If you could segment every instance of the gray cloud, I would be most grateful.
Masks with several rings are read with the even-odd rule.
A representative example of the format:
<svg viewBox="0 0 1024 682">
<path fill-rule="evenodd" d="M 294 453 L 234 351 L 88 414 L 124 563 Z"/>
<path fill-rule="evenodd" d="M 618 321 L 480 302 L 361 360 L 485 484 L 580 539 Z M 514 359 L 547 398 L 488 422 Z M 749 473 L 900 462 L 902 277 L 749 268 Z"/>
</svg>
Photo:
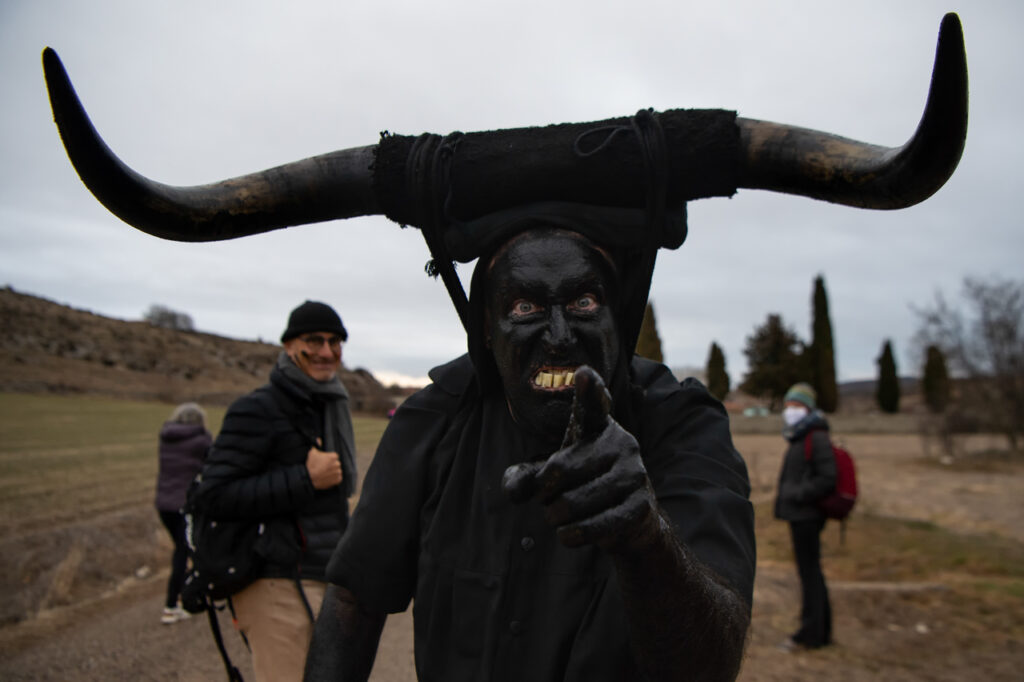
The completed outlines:
<svg viewBox="0 0 1024 682">
<path fill-rule="evenodd" d="M 233 2 L 229 3 L 6 2 L 0 12 L 0 241 L 0 283 L 112 316 L 137 319 L 152 302 L 190 313 L 200 329 L 236 337 L 276 340 L 288 311 L 306 297 L 334 302 L 352 333 L 346 364 L 419 376 L 464 349 L 464 337 L 440 284 L 422 274 L 427 252 L 418 234 L 377 217 L 333 222 L 216 244 L 179 244 L 157 240 L 121 224 L 87 193 L 65 157 L 48 107 L 38 55 L 45 44 L 57 48 L 95 124 L 112 148 L 133 168 L 161 182 L 187 185 L 213 181 L 336 149 L 373 144 L 382 129 L 408 134 L 533 125 L 631 114 L 640 108 L 724 107 L 748 117 L 793 123 L 885 145 L 899 145 L 912 133 L 923 108 L 943 3 L 688 2 L 435 2 Z M 652 294 L 669 365 L 703 365 L 712 339 L 723 347 L 735 378 L 744 370 L 743 340 L 769 312 L 779 312 L 801 335 L 808 335 L 812 279 L 821 272 L 827 280 L 841 378 L 874 377 L 874 361 L 886 337 L 893 340 L 901 370 L 906 372 L 914 321 L 908 304 L 927 302 L 937 288 L 953 293 L 966 274 L 1019 276 L 1024 243 L 1015 204 L 1019 182 L 1014 166 L 1024 151 L 1018 125 L 1024 49 L 1010 31 L 1022 24 L 1024 9 L 1016 2 L 975 2 L 962 13 L 971 75 L 971 125 L 963 160 L 953 179 L 928 202 L 900 212 L 863 211 L 756 191 L 691 204 L 689 241 L 678 252 L 661 254 Z"/>
</svg>

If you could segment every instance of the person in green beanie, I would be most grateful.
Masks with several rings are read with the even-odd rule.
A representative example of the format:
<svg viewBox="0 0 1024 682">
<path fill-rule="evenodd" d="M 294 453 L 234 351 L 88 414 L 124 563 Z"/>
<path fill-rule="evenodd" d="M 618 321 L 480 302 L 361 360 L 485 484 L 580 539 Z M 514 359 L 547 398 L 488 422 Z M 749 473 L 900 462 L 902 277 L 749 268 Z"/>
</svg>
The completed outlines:
<svg viewBox="0 0 1024 682">
<path fill-rule="evenodd" d="M 788 444 L 782 463 L 774 509 L 775 517 L 789 523 L 794 554 L 801 585 L 802 604 L 799 629 L 779 646 L 785 651 L 820 648 L 832 642 L 832 617 L 827 587 L 821 567 L 821 533 L 827 519 L 816 503 L 830 493 L 836 486 L 836 467 L 832 451 L 828 424 L 822 412 L 816 408 L 816 391 L 807 383 L 797 383 L 788 390 L 784 399 L 783 418 L 784 422 L 783 435 Z"/>
</svg>

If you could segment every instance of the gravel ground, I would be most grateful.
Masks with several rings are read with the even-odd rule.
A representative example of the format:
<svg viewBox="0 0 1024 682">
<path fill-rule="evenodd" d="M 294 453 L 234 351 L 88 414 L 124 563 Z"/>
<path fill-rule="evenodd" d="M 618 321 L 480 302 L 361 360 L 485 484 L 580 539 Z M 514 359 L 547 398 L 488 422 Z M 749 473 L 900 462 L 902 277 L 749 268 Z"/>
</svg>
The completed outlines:
<svg viewBox="0 0 1024 682">
<path fill-rule="evenodd" d="M 848 583 L 830 581 L 838 645 L 795 657 L 775 648 L 793 626 L 796 618 L 797 581 L 792 564 L 761 560 L 758 565 L 753 620 L 745 664 L 739 679 L 743 682 L 842 680 L 849 682 L 982 679 L 995 682 L 1019 680 L 1024 663 L 1024 613 L 974 612 L 955 599 L 957 578 L 935 584 L 907 583 Z M 159 623 L 166 572 L 131 581 L 107 596 L 44 612 L 18 624 L 0 628 L 0 681 L 57 680 L 105 681 L 114 680 L 196 681 L 225 679 L 224 670 L 205 619 L 199 616 L 167 627 Z M 957 472 L 922 463 L 913 437 L 851 437 L 848 443 L 857 458 L 865 511 L 932 522 L 961 532 L 994 533 L 1020 542 L 1024 536 L 1023 468 Z M 409 613 L 389 618 L 371 680 L 375 682 L 409 682 L 415 680 L 412 662 L 412 625 Z M 757 498 L 768 499 L 777 468 L 778 438 L 740 437 L 736 442 L 747 458 Z M 227 618 L 222 617 L 222 629 L 233 659 L 248 680 L 253 680 L 247 651 Z"/>
<path fill-rule="evenodd" d="M 159 623 L 166 575 L 159 574 L 136 584 L 119 594 L 81 605 L 47 612 L 32 621 L 0 630 L 0 678 L 6 682 L 74 680 L 84 682 L 106 682 L 117 680 L 200 682 L 227 678 L 225 668 L 218 652 L 206 616 L 199 615 L 172 625 Z M 414 682 L 411 616 L 400 614 L 389 619 L 372 679 L 376 682 Z M 219 617 L 222 633 L 229 655 L 246 680 L 254 680 L 248 653 L 241 638 L 234 630 L 228 613 L 222 612 Z"/>
</svg>

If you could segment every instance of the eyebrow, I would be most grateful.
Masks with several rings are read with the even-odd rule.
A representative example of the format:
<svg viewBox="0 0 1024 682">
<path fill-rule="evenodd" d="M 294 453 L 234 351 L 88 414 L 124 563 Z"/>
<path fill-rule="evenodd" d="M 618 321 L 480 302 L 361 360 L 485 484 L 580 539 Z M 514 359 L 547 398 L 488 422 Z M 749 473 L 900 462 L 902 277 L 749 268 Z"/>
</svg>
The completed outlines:
<svg viewBox="0 0 1024 682">
<path fill-rule="evenodd" d="M 573 280 L 564 281 L 559 284 L 558 289 L 554 292 L 556 296 L 563 296 L 567 294 L 576 295 L 584 293 L 592 293 L 598 295 L 604 300 L 607 296 L 607 289 L 599 276 L 589 276 Z M 507 287 L 509 303 L 520 297 L 535 298 L 548 295 L 549 291 L 547 284 L 537 281 L 519 281 Z"/>
</svg>

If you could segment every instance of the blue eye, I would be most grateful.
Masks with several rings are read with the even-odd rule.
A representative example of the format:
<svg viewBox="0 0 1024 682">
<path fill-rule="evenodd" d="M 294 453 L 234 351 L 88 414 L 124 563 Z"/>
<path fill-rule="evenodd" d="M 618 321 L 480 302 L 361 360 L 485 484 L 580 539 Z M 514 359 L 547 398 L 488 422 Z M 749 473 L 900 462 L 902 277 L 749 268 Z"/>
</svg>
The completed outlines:
<svg viewBox="0 0 1024 682">
<path fill-rule="evenodd" d="M 577 298 L 574 302 L 572 307 L 581 311 L 591 311 L 597 308 L 599 304 L 596 297 L 590 294 L 586 294 Z"/>
<path fill-rule="evenodd" d="M 522 316 L 529 315 L 535 312 L 540 308 L 531 301 L 520 299 L 513 303 L 511 314 L 514 316 Z"/>
</svg>

